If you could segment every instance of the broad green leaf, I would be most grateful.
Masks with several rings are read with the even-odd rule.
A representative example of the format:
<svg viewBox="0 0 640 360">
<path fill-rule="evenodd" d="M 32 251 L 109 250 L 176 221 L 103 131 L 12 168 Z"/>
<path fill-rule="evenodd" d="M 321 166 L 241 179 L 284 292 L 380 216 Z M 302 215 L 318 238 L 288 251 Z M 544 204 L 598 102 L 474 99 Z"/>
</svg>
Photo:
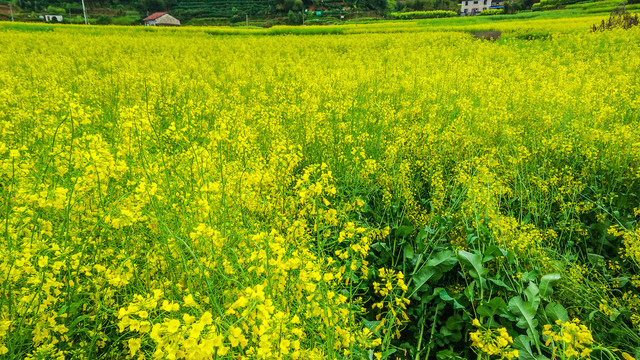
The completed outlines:
<svg viewBox="0 0 640 360">
<path fill-rule="evenodd" d="M 529 337 L 524 335 L 520 335 L 514 340 L 513 347 L 519 351 L 519 355 L 518 359 L 523 360 L 549 360 L 547 356 L 542 355 L 538 355 L 534 354 L 531 348 L 531 343 Z"/>
<path fill-rule="evenodd" d="M 443 350 L 439 351 L 436 355 L 436 359 L 439 360 L 466 360 L 462 357 L 461 357 L 456 353 L 452 350 L 448 349 L 447 350 Z"/>
<path fill-rule="evenodd" d="M 495 245 L 491 245 L 486 248 L 486 249 L 483 254 L 483 262 L 486 262 L 494 259 L 501 256 L 507 256 L 507 251 L 506 251 Z"/>
<path fill-rule="evenodd" d="M 462 338 L 462 334 L 460 330 L 452 330 L 446 327 L 447 326 L 442 326 L 440 330 L 440 334 L 445 337 L 451 342 L 457 342 L 461 340 Z"/>
<path fill-rule="evenodd" d="M 394 232 L 395 236 L 400 237 L 405 237 L 409 235 L 413 232 L 414 228 L 410 226 L 401 226 L 397 228 L 396 228 Z"/>
<path fill-rule="evenodd" d="M 516 316 L 518 321 L 516 325 L 520 328 L 524 329 L 528 329 L 535 340 L 538 341 L 539 336 L 537 330 L 538 320 L 535 318 L 537 310 L 532 304 L 528 302 L 524 302 L 520 296 L 515 296 L 509 300 L 508 310 Z"/>
<path fill-rule="evenodd" d="M 467 287 L 464 292 L 465 295 L 470 302 L 473 302 L 475 297 L 474 295 L 475 285 L 476 281 L 472 281 Z"/>
<path fill-rule="evenodd" d="M 523 274 L 523 276 L 522 280 L 527 281 L 536 281 L 539 275 L 539 271 L 537 270 L 533 270 Z"/>
<path fill-rule="evenodd" d="M 541 300 L 539 294 L 539 290 L 537 286 L 533 282 L 529 282 L 529 286 L 524 291 L 524 293 L 527 299 L 527 302 L 531 304 L 536 312 L 538 308 Z"/>
<path fill-rule="evenodd" d="M 541 297 L 546 298 L 550 297 L 553 293 L 553 287 L 561 278 L 560 274 L 556 273 L 551 273 L 543 276 L 540 282 L 539 293 Z"/>
<path fill-rule="evenodd" d="M 446 328 L 452 331 L 462 330 L 466 322 L 463 319 L 459 314 L 454 314 L 447 319 L 445 324 Z"/>
<path fill-rule="evenodd" d="M 384 250 L 389 251 L 389 248 L 387 244 L 382 242 L 379 242 L 372 244 L 370 247 L 375 250 L 381 252 Z"/>
<path fill-rule="evenodd" d="M 383 352 L 382 356 L 384 357 L 382 358 L 387 358 L 391 355 L 395 353 L 398 350 L 394 348 L 392 348 Z"/>
<path fill-rule="evenodd" d="M 483 288 L 485 280 L 483 276 L 489 271 L 483 267 L 482 256 L 481 254 L 473 254 L 469 252 L 465 251 L 460 251 L 457 255 L 459 262 L 465 266 L 473 278 L 479 281 L 479 285 Z"/>
<path fill-rule="evenodd" d="M 588 254 L 587 255 L 588 261 L 593 265 L 598 267 L 603 266 L 605 262 L 605 258 L 598 254 L 590 253 Z"/>
<path fill-rule="evenodd" d="M 443 301 L 452 302 L 454 307 L 454 309 L 465 309 L 463 305 L 462 305 L 454 298 L 449 295 L 446 290 L 441 288 L 438 288 L 434 290 L 437 291 L 439 290 L 438 294 Z"/>
<path fill-rule="evenodd" d="M 498 279 L 489 279 L 490 282 L 496 285 L 504 288 L 511 292 L 515 291 L 512 288 L 502 281 Z"/>
<path fill-rule="evenodd" d="M 628 277 L 622 276 L 624 277 L 620 277 L 616 278 L 619 283 L 619 288 L 621 288 L 625 286 L 630 280 Z"/>
<path fill-rule="evenodd" d="M 444 273 L 445 272 L 450 270 L 457 264 L 458 260 L 453 252 L 449 250 L 444 250 L 446 251 L 441 251 L 437 253 L 427 261 L 426 265 L 430 267 L 440 267 Z"/>
<path fill-rule="evenodd" d="M 414 288 L 414 293 L 420 289 L 425 283 L 433 277 L 436 272 L 432 267 L 423 266 L 412 276 L 412 280 Z"/>
<path fill-rule="evenodd" d="M 491 317 L 499 313 L 503 312 L 507 310 L 507 305 L 503 298 L 495 297 L 497 298 L 493 298 L 488 302 L 483 302 L 477 309 L 478 314 L 487 317 Z"/>
<path fill-rule="evenodd" d="M 545 312 L 552 322 L 555 322 L 556 320 L 560 320 L 564 322 L 569 321 L 568 311 L 560 304 L 556 302 L 550 302 L 545 308 Z"/>
<path fill-rule="evenodd" d="M 408 243 L 405 243 L 403 247 L 403 254 L 405 261 L 408 260 L 412 259 L 414 255 L 414 252 L 412 244 Z"/>
<path fill-rule="evenodd" d="M 514 340 L 513 347 L 519 351 L 519 360 L 536 360 L 536 357 L 532 351 L 530 341 L 528 337 L 524 335 L 520 335 Z"/>
</svg>

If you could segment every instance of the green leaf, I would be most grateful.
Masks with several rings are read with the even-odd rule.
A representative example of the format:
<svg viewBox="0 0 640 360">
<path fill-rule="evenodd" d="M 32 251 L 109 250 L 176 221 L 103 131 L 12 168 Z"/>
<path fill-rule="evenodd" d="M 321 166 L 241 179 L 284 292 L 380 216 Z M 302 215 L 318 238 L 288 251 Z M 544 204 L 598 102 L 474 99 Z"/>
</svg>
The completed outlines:
<svg viewBox="0 0 640 360">
<path fill-rule="evenodd" d="M 539 271 L 537 270 L 533 270 L 523 274 L 523 276 L 522 280 L 527 281 L 533 281 L 537 280 L 539 273 Z"/>
<path fill-rule="evenodd" d="M 60 309 L 57 314 L 59 315 L 57 316 L 59 316 L 65 313 L 68 308 L 68 306 L 67 305 L 63 305 Z"/>
<path fill-rule="evenodd" d="M 550 302 L 545 308 L 545 313 L 554 323 L 556 320 L 560 320 L 564 322 L 569 321 L 568 311 L 560 304 L 556 302 Z"/>
<path fill-rule="evenodd" d="M 515 291 L 512 288 L 502 281 L 498 279 L 489 279 L 490 282 L 496 285 L 504 288 L 511 292 Z"/>
<path fill-rule="evenodd" d="M 605 258 L 603 256 L 596 254 L 592 253 L 588 253 L 590 254 L 587 254 L 588 261 L 593 265 L 599 267 L 603 266 L 605 261 L 604 262 Z"/>
<path fill-rule="evenodd" d="M 485 250 L 483 256 L 484 254 L 483 262 L 486 262 L 502 256 L 507 256 L 507 251 L 506 251 L 495 245 L 490 245 Z"/>
<path fill-rule="evenodd" d="M 454 307 L 454 309 L 465 309 L 465 307 L 458 302 L 455 298 L 451 297 L 445 289 L 441 288 L 437 288 L 433 293 L 438 292 L 438 294 L 442 300 L 448 302 L 452 302 Z"/>
<path fill-rule="evenodd" d="M 389 252 L 389 248 L 387 244 L 382 242 L 379 242 L 372 244 L 370 247 L 375 250 L 379 252 L 381 252 L 385 249 L 388 253 Z"/>
<path fill-rule="evenodd" d="M 479 306 L 477 310 L 478 314 L 487 317 L 493 317 L 494 315 L 507 310 L 507 305 L 505 301 L 501 297 L 492 298 L 489 302 L 484 302 Z"/>
<path fill-rule="evenodd" d="M 405 243 L 403 247 L 403 254 L 405 261 L 408 260 L 412 259 L 414 255 L 414 252 L 412 244 L 408 243 Z"/>
<path fill-rule="evenodd" d="M 451 342 L 457 342 L 461 340 L 462 338 L 462 334 L 460 330 L 452 330 L 446 327 L 447 326 L 442 326 L 440 330 L 440 334 Z"/>
<path fill-rule="evenodd" d="M 615 279 L 619 282 L 619 287 L 621 288 L 625 286 L 631 280 L 628 277 L 624 276 L 623 277 L 619 277 Z"/>
<path fill-rule="evenodd" d="M 365 320 L 363 325 L 371 331 L 371 333 L 376 333 L 375 329 L 377 328 L 380 323 L 380 321 L 371 321 Z"/>
<path fill-rule="evenodd" d="M 463 319 L 459 314 L 454 314 L 447 319 L 445 324 L 446 328 L 452 331 L 457 331 L 462 330 L 466 322 Z"/>
<path fill-rule="evenodd" d="M 382 356 L 384 357 L 382 358 L 387 358 L 391 355 L 395 353 L 398 350 L 394 348 L 392 348 L 383 352 Z"/>
<path fill-rule="evenodd" d="M 561 278 L 560 274 L 556 273 L 545 274 L 541 279 L 540 283 L 539 292 L 541 297 L 546 298 L 550 297 L 553 293 L 553 287 Z"/>
<path fill-rule="evenodd" d="M 448 349 L 447 350 L 443 350 L 439 351 L 436 355 L 436 359 L 439 360 L 463 360 L 466 358 L 461 357 L 456 353 L 452 350 Z"/>
<path fill-rule="evenodd" d="M 527 302 L 531 304 L 536 312 L 538 308 L 541 300 L 539 296 L 539 290 L 537 286 L 532 282 L 529 282 L 529 286 L 524 291 L 524 293 L 527 299 Z"/>
<path fill-rule="evenodd" d="M 423 285 L 435 275 L 436 271 L 434 268 L 424 266 L 418 270 L 417 273 L 412 276 L 412 280 L 414 288 L 413 293 L 417 292 Z"/>
<path fill-rule="evenodd" d="M 397 228 L 396 228 L 394 232 L 395 236 L 400 237 L 405 237 L 409 235 L 413 232 L 414 228 L 410 226 L 401 226 Z"/>
<path fill-rule="evenodd" d="M 446 251 L 441 251 L 437 253 L 427 261 L 426 266 L 433 267 L 440 267 L 444 273 L 445 272 L 450 270 L 457 264 L 458 260 L 453 252 L 449 250 L 444 250 Z"/>
<path fill-rule="evenodd" d="M 474 297 L 475 281 L 472 281 L 467 287 L 464 292 L 465 295 L 470 302 L 472 302 L 474 301 Z"/>
<path fill-rule="evenodd" d="M 536 356 L 532 352 L 530 341 L 528 337 L 524 335 L 520 335 L 514 340 L 513 347 L 519 351 L 519 360 L 536 360 Z"/>
<path fill-rule="evenodd" d="M 510 312 L 517 316 L 517 320 L 518 320 L 516 325 L 520 328 L 529 330 L 533 338 L 537 343 L 539 336 L 537 330 L 538 321 L 535 317 L 537 312 L 537 308 L 533 306 L 530 302 L 524 302 L 520 296 L 516 296 L 511 298 L 509 302 L 508 309 Z"/>
<path fill-rule="evenodd" d="M 480 254 L 473 254 L 469 252 L 465 251 L 459 251 L 457 255 L 459 262 L 465 266 L 469 272 L 469 273 L 474 279 L 478 280 L 481 288 L 484 286 L 485 279 L 482 277 L 489 271 L 484 268 L 482 260 L 483 256 Z"/>
<path fill-rule="evenodd" d="M 519 351 L 519 360 L 548 360 L 547 356 L 541 355 L 535 355 L 531 348 L 531 343 L 529 337 L 524 335 L 520 335 L 514 340 L 513 347 Z"/>
</svg>

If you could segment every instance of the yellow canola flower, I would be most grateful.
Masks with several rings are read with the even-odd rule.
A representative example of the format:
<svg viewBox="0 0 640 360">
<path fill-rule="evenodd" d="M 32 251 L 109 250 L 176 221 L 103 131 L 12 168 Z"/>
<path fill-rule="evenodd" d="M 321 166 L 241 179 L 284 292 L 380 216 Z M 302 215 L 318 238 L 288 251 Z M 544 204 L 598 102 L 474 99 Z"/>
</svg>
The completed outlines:
<svg viewBox="0 0 640 360">
<path fill-rule="evenodd" d="M 190 307 L 197 307 L 198 305 L 195 301 L 192 294 L 189 294 L 183 298 L 184 304 L 185 306 Z"/>
<path fill-rule="evenodd" d="M 171 319 L 166 325 L 167 326 L 166 328 L 169 333 L 173 333 L 177 332 L 180 327 L 181 324 L 179 320 L 175 319 Z"/>
<path fill-rule="evenodd" d="M 180 305 L 177 303 L 172 302 L 165 300 L 164 300 L 161 307 L 164 311 L 171 312 L 179 311 L 180 309 Z"/>
<path fill-rule="evenodd" d="M 131 357 L 133 357 L 141 347 L 141 339 L 138 338 L 128 339 L 129 355 Z"/>
</svg>

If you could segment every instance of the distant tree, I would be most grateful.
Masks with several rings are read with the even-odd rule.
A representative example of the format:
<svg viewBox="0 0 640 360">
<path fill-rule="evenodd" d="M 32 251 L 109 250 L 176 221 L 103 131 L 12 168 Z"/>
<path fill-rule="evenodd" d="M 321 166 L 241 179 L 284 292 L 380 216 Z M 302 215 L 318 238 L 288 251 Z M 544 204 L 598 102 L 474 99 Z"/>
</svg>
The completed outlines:
<svg viewBox="0 0 640 360">
<path fill-rule="evenodd" d="M 519 5 L 520 9 L 522 10 L 526 10 L 531 9 L 534 3 L 539 2 L 539 0 L 521 0 L 521 2 Z M 633 0 L 629 0 L 629 4 L 631 1 L 635 1 Z"/>
<path fill-rule="evenodd" d="M 363 8 L 371 10 L 378 10 L 382 11 L 386 9 L 387 7 L 387 0 L 366 0 L 364 4 L 363 3 Z"/>
<path fill-rule="evenodd" d="M 246 18 L 246 14 L 244 11 L 240 11 L 238 8 L 234 7 L 232 9 L 232 15 L 230 21 L 232 23 L 237 23 L 245 20 Z"/>
<path fill-rule="evenodd" d="M 397 4 L 396 0 L 387 0 L 387 10 L 391 12 L 393 12 L 397 10 Z"/>
<path fill-rule="evenodd" d="M 292 25 L 301 25 L 303 20 L 302 16 L 303 16 L 301 12 L 294 12 L 293 10 L 289 10 L 287 18 L 287 24 Z"/>
<path fill-rule="evenodd" d="M 96 24 L 101 25 L 108 25 L 112 24 L 112 18 L 109 16 L 105 15 L 101 15 L 97 18 L 96 23 Z"/>
<path fill-rule="evenodd" d="M 164 0 L 140 0 L 136 2 L 135 1 L 134 5 L 141 13 L 152 12 L 156 12 L 164 10 L 168 7 Z"/>
<path fill-rule="evenodd" d="M 434 9 L 434 4 L 433 0 L 408 0 L 405 2 L 407 9 L 418 11 L 430 10 Z"/>
<path fill-rule="evenodd" d="M 276 3 L 276 9 L 279 11 L 288 13 L 291 10 L 295 12 L 298 11 L 302 11 L 305 7 L 305 3 L 301 0 L 276 0 L 275 5 Z"/>
<path fill-rule="evenodd" d="M 514 0 L 506 0 L 504 3 L 504 13 L 507 14 L 515 14 L 517 11 L 521 9 L 521 4 Z"/>
</svg>

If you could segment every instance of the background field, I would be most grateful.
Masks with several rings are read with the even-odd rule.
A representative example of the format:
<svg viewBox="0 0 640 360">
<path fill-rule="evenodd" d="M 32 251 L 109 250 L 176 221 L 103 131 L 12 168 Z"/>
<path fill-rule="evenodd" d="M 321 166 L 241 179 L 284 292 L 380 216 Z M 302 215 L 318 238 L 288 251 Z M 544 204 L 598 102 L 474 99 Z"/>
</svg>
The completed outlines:
<svg viewBox="0 0 640 360">
<path fill-rule="evenodd" d="M 0 259 L 0 356 L 11 358 L 345 359 L 350 358 L 455 359 L 634 358 L 640 338 L 640 235 L 638 199 L 640 188 L 640 29 L 589 32 L 602 18 L 587 17 L 526 19 L 525 13 L 515 19 L 439 19 L 319 28 L 281 27 L 247 30 L 216 28 L 167 29 L 0 24 Z M 500 32 L 496 41 L 473 38 L 477 31 Z"/>
</svg>

